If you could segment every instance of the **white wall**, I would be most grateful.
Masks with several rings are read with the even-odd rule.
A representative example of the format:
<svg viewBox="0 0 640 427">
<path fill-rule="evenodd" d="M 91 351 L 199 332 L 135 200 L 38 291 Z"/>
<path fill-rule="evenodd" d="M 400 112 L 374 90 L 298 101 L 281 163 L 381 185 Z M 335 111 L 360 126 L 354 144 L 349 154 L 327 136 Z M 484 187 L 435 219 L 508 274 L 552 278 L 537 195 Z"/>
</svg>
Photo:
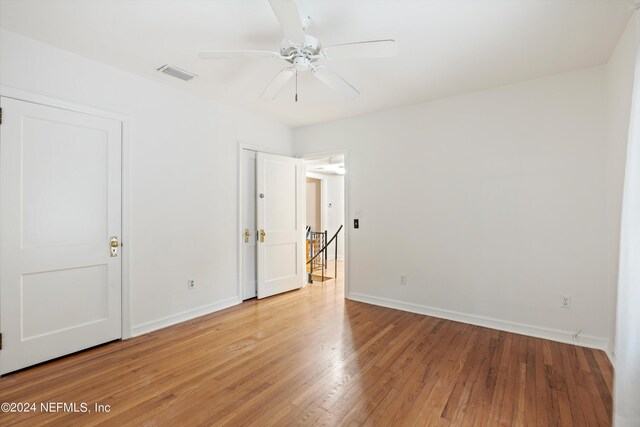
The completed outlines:
<svg viewBox="0 0 640 427">
<path fill-rule="evenodd" d="M 306 177 L 306 191 L 305 195 L 306 199 L 306 220 L 305 225 L 311 227 L 312 231 L 317 232 L 322 231 L 323 210 L 322 205 L 322 180 L 317 178 Z"/>
<path fill-rule="evenodd" d="M 597 67 L 403 108 L 297 129 L 293 132 L 296 154 L 349 150 L 349 224 L 356 210 L 361 208 L 360 229 L 349 232 L 349 297 L 371 302 L 568 341 L 572 333 L 582 329 L 580 342 L 605 348 L 610 335 L 612 317 L 606 260 L 605 163 L 603 159 L 606 138 L 605 67 Z M 559 308 L 562 294 L 573 297 L 571 310 Z M 400 274 L 407 274 L 407 286 L 399 285 Z"/>
<path fill-rule="evenodd" d="M 328 234 L 330 240 L 341 225 L 345 226 L 338 237 L 338 259 L 344 260 L 345 244 L 345 233 L 344 228 L 346 228 L 345 217 L 345 189 L 344 176 L 333 175 L 311 172 L 307 172 L 307 181 L 311 178 L 321 181 L 322 206 L 320 208 L 321 216 L 323 217 L 322 222 L 323 227 L 316 227 L 320 230 L 326 230 Z M 309 204 L 310 200 L 316 196 L 315 190 L 309 190 L 309 185 L 307 182 L 307 224 L 313 223 L 313 216 L 309 216 L 310 207 L 315 203 Z M 333 260 L 335 257 L 335 248 L 332 244 L 327 255 L 328 260 Z"/>
<path fill-rule="evenodd" d="M 0 85 L 7 86 L 79 104 L 112 111 L 130 116 L 130 238 L 123 249 L 130 252 L 131 315 L 134 332 L 138 333 L 237 302 L 238 240 L 237 231 L 238 211 L 238 141 L 261 146 L 270 151 L 291 154 L 291 132 L 288 128 L 265 119 L 208 101 L 12 33 L 0 31 Z M 190 277 L 196 280 L 196 290 L 188 290 L 185 283 Z"/>
<path fill-rule="evenodd" d="M 327 230 L 330 239 L 342 224 L 346 227 L 344 211 L 344 176 L 332 175 L 327 176 L 327 191 L 325 204 L 327 215 Z M 345 232 L 343 228 L 338 237 L 338 259 L 344 259 L 344 250 Z M 335 259 L 334 247 L 332 245 L 328 255 L 329 259 Z"/>
<path fill-rule="evenodd" d="M 606 77 L 608 124 L 608 143 L 605 150 L 606 168 L 606 193 L 607 253 L 607 282 L 610 286 L 609 291 L 609 302 L 613 316 L 611 321 L 610 340 L 610 351 L 613 355 L 615 331 L 615 318 L 616 294 L 618 274 L 618 257 L 620 241 L 620 225 L 625 164 L 633 84 L 637 40 L 635 19 L 631 19 L 609 60 Z"/>
</svg>

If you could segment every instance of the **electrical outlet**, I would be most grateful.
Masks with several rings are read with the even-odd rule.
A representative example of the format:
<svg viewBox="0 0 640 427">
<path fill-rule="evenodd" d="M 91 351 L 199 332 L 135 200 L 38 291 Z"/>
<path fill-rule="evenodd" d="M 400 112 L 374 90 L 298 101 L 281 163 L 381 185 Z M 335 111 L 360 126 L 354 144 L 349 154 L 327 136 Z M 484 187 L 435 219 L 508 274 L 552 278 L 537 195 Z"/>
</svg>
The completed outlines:
<svg viewBox="0 0 640 427">
<path fill-rule="evenodd" d="M 571 307 L 571 297 L 569 296 L 561 296 L 561 302 L 560 307 L 566 309 L 570 309 Z"/>
<path fill-rule="evenodd" d="M 401 275 L 400 278 L 400 285 L 404 285 L 403 286 L 407 284 L 407 279 L 406 275 Z"/>
<path fill-rule="evenodd" d="M 190 289 L 190 290 L 195 288 L 195 281 L 191 279 L 189 279 L 187 285 L 188 285 L 188 289 Z"/>
</svg>

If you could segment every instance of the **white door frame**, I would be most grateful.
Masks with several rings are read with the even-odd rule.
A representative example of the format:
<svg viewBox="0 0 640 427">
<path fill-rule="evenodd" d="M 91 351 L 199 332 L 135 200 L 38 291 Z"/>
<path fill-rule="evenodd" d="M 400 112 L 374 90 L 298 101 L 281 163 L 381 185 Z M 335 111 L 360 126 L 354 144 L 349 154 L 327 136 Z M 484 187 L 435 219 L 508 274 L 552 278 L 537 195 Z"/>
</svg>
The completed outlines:
<svg viewBox="0 0 640 427">
<path fill-rule="evenodd" d="M 129 239 L 130 231 L 129 213 L 130 205 L 130 156 L 129 147 L 131 118 L 126 115 L 77 104 L 46 96 L 0 85 L 0 96 L 51 107 L 82 113 L 115 120 L 121 122 L 122 128 L 121 149 L 121 181 L 122 185 L 121 194 L 122 201 L 121 260 L 121 335 L 123 340 L 132 337 L 131 328 L 131 304 L 129 274 L 130 268 L 129 247 L 132 243 Z"/>
<path fill-rule="evenodd" d="M 308 159 L 322 157 L 327 157 L 339 155 L 344 155 L 345 166 L 344 185 L 344 213 L 345 223 L 343 228 L 344 232 L 344 241 L 345 245 L 344 262 L 345 267 L 344 272 L 344 298 L 348 300 L 349 294 L 349 289 L 350 265 L 349 260 L 350 254 L 349 235 L 350 237 L 351 224 L 353 217 L 349 215 L 350 209 L 350 184 L 349 174 L 350 168 L 348 150 L 345 148 L 319 152 L 310 152 L 302 154 L 298 154 L 297 157 L 303 159 Z M 328 236 L 330 239 L 332 236 Z"/>
<path fill-rule="evenodd" d="M 290 153 L 285 152 L 247 143 L 241 141 L 237 141 L 238 145 L 237 153 L 238 171 L 238 197 L 237 201 L 238 205 L 237 226 L 237 235 L 236 235 L 238 259 L 238 269 L 237 296 L 239 303 L 243 302 L 244 266 L 243 261 L 244 211 L 244 172 L 243 150 L 248 150 L 270 154 L 286 156 L 290 156 Z M 252 230 L 252 238 L 256 238 L 253 234 L 257 230 Z"/>
</svg>

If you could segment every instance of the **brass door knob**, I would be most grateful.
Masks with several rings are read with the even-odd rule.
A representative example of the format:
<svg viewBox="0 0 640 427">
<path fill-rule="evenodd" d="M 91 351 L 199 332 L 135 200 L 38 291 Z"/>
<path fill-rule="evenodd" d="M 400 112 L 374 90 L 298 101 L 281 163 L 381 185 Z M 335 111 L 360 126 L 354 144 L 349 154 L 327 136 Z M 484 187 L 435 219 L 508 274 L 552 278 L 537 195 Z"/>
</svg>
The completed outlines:
<svg viewBox="0 0 640 427">
<path fill-rule="evenodd" d="M 260 242 L 262 242 L 263 244 L 266 234 L 265 232 L 262 228 L 260 231 Z"/>
<path fill-rule="evenodd" d="M 244 242 L 247 243 L 249 242 L 249 239 L 251 235 L 251 233 L 249 229 L 245 229 L 244 234 Z"/>
<path fill-rule="evenodd" d="M 117 257 L 118 255 L 118 247 L 120 246 L 119 241 L 117 236 L 114 236 L 110 237 L 110 253 L 111 257 Z"/>
</svg>

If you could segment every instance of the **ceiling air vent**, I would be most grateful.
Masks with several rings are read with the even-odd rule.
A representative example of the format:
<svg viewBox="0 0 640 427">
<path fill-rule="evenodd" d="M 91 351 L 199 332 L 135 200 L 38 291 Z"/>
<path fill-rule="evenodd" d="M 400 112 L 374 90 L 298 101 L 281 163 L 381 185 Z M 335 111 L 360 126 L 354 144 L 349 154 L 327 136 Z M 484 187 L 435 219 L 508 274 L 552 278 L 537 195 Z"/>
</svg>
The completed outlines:
<svg viewBox="0 0 640 427">
<path fill-rule="evenodd" d="M 187 82 L 197 76 L 196 75 L 181 69 L 168 65 L 164 65 L 157 70 L 160 71 L 171 76 L 178 78 Z"/>
</svg>

